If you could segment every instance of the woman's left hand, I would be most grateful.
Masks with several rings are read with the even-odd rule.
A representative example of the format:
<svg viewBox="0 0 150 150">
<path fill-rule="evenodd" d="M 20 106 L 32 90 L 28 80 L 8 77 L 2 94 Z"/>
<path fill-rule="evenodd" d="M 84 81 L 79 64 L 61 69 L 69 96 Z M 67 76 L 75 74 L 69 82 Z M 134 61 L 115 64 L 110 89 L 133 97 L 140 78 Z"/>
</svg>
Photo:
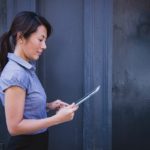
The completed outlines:
<svg viewBox="0 0 150 150">
<path fill-rule="evenodd" d="M 67 106 L 70 104 L 67 104 L 67 103 L 60 100 L 55 100 L 55 101 L 47 103 L 47 108 L 53 110 L 59 110 L 59 109 Z"/>
</svg>

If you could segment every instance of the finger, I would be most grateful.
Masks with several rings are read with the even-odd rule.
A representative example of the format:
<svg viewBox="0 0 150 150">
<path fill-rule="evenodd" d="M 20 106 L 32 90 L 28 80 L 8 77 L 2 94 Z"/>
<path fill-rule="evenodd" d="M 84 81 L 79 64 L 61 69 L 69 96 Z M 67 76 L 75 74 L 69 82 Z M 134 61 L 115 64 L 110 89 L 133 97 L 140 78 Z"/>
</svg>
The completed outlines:
<svg viewBox="0 0 150 150">
<path fill-rule="evenodd" d="M 73 103 L 72 110 L 75 111 L 80 107 L 78 105 L 74 104 Z"/>
<path fill-rule="evenodd" d="M 68 105 L 67 108 L 72 109 L 74 106 L 73 102 L 72 104 Z"/>
<path fill-rule="evenodd" d="M 70 106 L 74 107 L 75 105 L 74 101 Z"/>
<path fill-rule="evenodd" d="M 68 106 L 70 105 L 64 102 L 61 102 L 60 105 L 63 106 Z"/>
<path fill-rule="evenodd" d="M 74 112 L 79 108 L 77 107 L 73 107 L 72 110 Z"/>
<path fill-rule="evenodd" d="M 59 104 L 64 106 L 68 106 L 69 104 L 61 100 L 57 100 Z"/>
<path fill-rule="evenodd" d="M 74 112 L 71 117 L 71 120 L 73 120 L 74 116 Z"/>
</svg>

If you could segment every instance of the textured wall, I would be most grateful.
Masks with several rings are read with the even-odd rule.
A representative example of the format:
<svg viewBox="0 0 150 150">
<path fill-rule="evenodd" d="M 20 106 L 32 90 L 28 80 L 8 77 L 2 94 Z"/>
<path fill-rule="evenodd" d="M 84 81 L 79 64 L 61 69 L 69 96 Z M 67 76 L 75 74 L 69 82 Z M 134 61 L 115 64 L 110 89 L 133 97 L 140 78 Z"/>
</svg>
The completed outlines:
<svg viewBox="0 0 150 150">
<path fill-rule="evenodd" d="M 113 59 L 113 121 L 113 150 L 149 150 L 150 148 L 149 140 L 150 138 L 150 121 L 149 117 L 150 113 L 150 1 L 148 0 L 114 0 L 114 19 L 113 26 L 114 24 Z"/>
</svg>

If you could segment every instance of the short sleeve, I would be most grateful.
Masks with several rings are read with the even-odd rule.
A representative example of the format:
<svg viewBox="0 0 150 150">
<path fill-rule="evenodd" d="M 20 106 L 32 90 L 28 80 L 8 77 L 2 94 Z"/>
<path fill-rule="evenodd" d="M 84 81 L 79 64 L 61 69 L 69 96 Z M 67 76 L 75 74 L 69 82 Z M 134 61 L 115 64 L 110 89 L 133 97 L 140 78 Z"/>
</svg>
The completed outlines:
<svg viewBox="0 0 150 150">
<path fill-rule="evenodd" d="M 0 80 L 0 84 L 2 91 L 4 91 L 10 87 L 12 86 L 16 86 L 20 87 L 26 91 L 28 87 L 28 84 L 29 82 L 27 73 L 24 71 L 16 70 L 18 71 L 14 70 L 10 72 L 6 72 L 8 71 L 2 73 Z"/>
</svg>

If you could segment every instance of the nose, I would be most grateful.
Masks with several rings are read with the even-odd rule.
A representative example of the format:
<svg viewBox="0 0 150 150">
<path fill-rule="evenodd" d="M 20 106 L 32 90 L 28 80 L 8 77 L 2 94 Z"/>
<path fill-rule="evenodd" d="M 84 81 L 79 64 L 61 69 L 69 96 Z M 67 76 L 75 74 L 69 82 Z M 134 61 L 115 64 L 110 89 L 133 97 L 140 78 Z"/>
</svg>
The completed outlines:
<svg viewBox="0 0 150 150">
<path fill-rule="evenodd" d="M 46 49 L 47 48 L 46 43 L 44 40 L 42 43 L 42 49 Z"/>
</svg>

